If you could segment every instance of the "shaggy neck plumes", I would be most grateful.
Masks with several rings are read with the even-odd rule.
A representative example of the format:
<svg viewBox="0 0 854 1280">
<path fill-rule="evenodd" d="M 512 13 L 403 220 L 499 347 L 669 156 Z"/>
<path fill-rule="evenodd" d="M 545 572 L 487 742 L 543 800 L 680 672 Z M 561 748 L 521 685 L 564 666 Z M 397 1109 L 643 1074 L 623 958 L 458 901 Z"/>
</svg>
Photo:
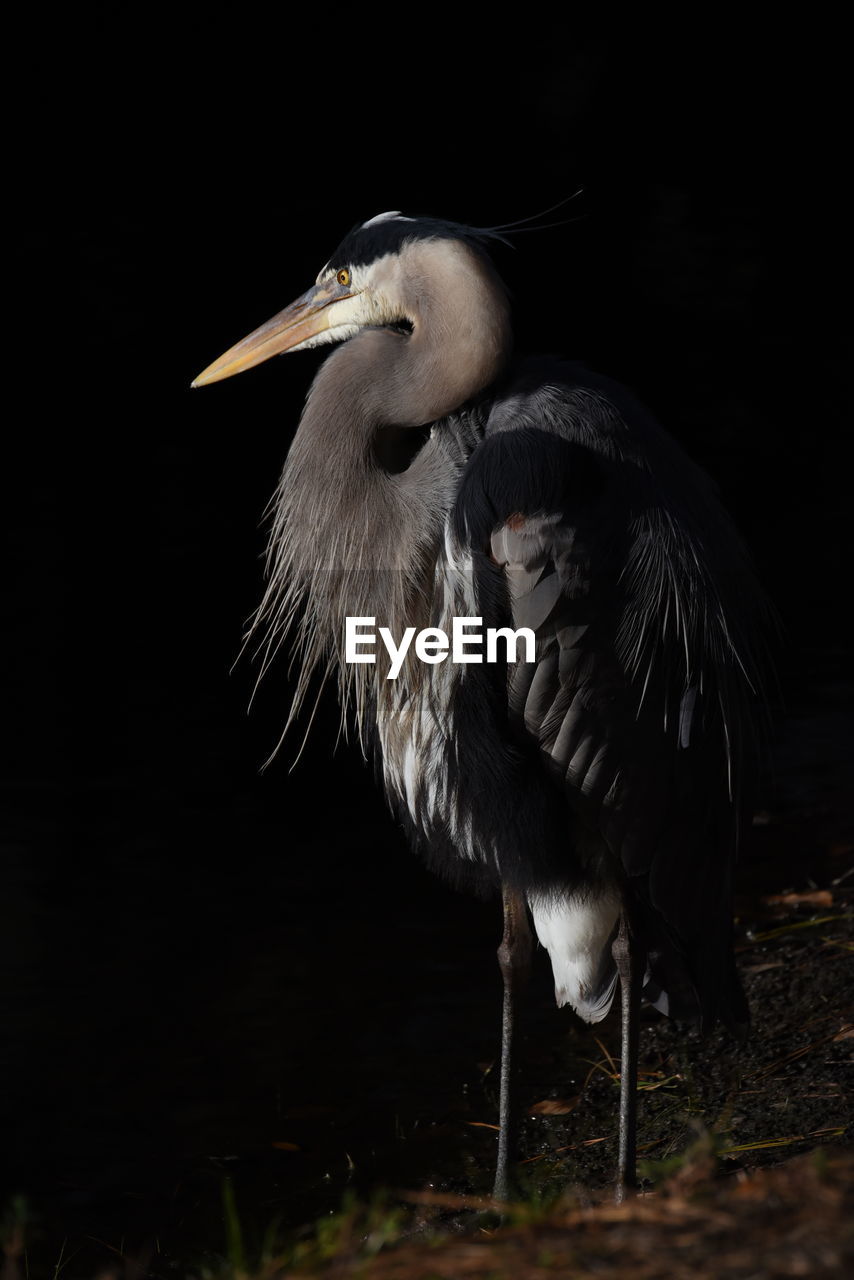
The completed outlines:
<svg viewBox="0 0 854 1280">
<path fill-rule="evenodd" d="M 315 379 L 274 500 L 274 518 L 268 556 L 269 585 L 253 626 L 266 628 L 264 664 L 290 632 L 293 637 L 292 660 L 300 669 L 288 726 L 305 700 L 313 674 L 336 668 L 342 706 L 353 705 L 361 737 L 372 683 L 385 675 L 382 666 L 349 665 L 344 662 L 344 621 L 347 616 L 374 616 L 397 635 L 406 627 L 428 625 L 436 556 L 462 467 L 477 438 L 480 415 L 475 408 L 458 421 L 458 411 L 481 395 L 500 374 L 508 357 L 511 339 L 506 295 L 490 265 L 466 245 L 449 242 L 422 275 L 418 263 L 427 246 L 409 256 L 411 296 L 405 317 L 413 327 L 409 337 L 385 328 L 368 328 L 332 353 Z M 389 431 L 405 433 L 433 425 L 433 430 L 419 434 L 410 464 L 390 472 L 380 464 L 379 434 Z"/>
</svg>

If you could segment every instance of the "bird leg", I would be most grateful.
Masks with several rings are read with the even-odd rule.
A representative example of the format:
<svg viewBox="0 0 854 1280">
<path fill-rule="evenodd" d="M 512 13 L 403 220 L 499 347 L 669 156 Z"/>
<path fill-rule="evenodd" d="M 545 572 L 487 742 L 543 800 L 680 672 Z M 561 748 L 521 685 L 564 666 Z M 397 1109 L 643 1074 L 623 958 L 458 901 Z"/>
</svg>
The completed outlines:
<svg viewBox="0 0 854 1280">
<path fill-rule="evenodd" d="M 621 992 L 621 1054 L 619 1128 L 619 1150 L 615 1197 L 617 1204 L 623 1201 L 626 1189 L 636 1186 L 637 1068 L 638 1064 L 640 1000 L 643 958 L 624 908 L 621 913 L 618 931 L 612 944 L 612 952 L 619 976 Z"/>
<path fill-rule="evenodd" d="M 497 956 L 504 983 L 500 1083 L 498 1156 L 494 1192 L 495 1199 L 505 1201 L 512 1197 L 512 1182 L 509 1170 L 509 1160 L 515 1134 L 515 1118 L 512 1103 L 512 1046 L 517 1007 L 517 995 L 531 973 L 532 938 L 524 895 L 503 884 L 502 888 L 504 929 Z"/>
</svg>

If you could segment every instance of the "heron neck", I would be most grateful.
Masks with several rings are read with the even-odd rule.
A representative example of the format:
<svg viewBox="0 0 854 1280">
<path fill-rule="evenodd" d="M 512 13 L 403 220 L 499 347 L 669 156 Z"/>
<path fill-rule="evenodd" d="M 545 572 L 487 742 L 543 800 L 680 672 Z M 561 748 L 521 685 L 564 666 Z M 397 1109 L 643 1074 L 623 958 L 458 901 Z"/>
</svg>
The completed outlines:
<svg viewBox="0 0 854 1280">
<path fill-rule="evenodd" d="M 419 257 L 410 258 L 409 296 L 405 309 L 413 331 L 408 337 L 386 330 L 367 330 L 342 349 L 341 356 L 368 370 L 364 406 L 376 427 L 415 427 L 439 421 L 478 395 L 497 379 L 509 358 L 512 340 L 508 301 L 504 287 L 488 260 L 463 244 L 449 243 L 441 256 L 430 256 L 429 270 L 418 271 Z"/>
<path fill-rule="evenodd" d="M 302 699 L 312 670 L 322 669 L 328 653 L 337 653 L 342 702 L 353 697 L 360 725 L 369 701 L 368 686 L 381 677 L 380 667 L 346 665 L 342 651 L 346 616 L 373 616 L 398 636 L 406 626 L 428 626 L 433 574 L 444 526 L 469 448 L 443 420 L 485 391 L 501 374 L 510 351 L 510 329 L 503 287 L 485 263 L 471 279 L 443 281 L 435 294 L 421 289 L 413 316 L 413 332 L 409 337 L 384 329 L 368 329 L 332 352 L 317 374 L 287 460 L 276 500 L 270 548 L 269 586 L 259 615 L 276 635 L 287 628 L 286 618 L 300 617 L 296 644 L 303 656 L 296 707 Z M 407 432 L 436 423 L 426 439 L 412 431 L 419 447 L 408 467 L 395 473 L 381 466 L 376 439 L 381 431 Z"/>
</svg>

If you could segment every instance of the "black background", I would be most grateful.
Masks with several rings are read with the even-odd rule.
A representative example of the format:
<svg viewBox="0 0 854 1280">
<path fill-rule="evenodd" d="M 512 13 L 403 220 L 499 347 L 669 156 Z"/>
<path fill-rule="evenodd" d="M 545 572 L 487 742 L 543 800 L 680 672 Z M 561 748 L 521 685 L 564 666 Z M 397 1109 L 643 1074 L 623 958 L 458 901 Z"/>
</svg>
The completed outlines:
<svg viewBox="0 0 854 1280">
<path fill-rule="evenodd" d="M 6 250 L 26 283 L 14 318 L 23 349 L 7 372 L 7 485 L 11 532 L 3 592 L 7 897 L 3 905 L 7 1191 L 25 1190 L 45 1233 L 164 1231 L 203 1161 L 291 1140 L 321 1148 L 319 1162 L 342 1168 L 349 1127 L 333 1143 L 309 1108 L 354 1106 L 381 1126 L 423 1088 L 425 1043 L 456 1028 L 441 1061 L 449 1076 L 492 1054 L 494 909 L 453 897 L 410 859 L 354 750 L 333 752 L 336 710 L 326 706 L 299 767 L 289 772 L 296 742 L 262 775 L 288 705 L 284 671 L 274 671 L 246 717 L 255 672 L 246 660 L 231 669 L 262 587 L 263 514 L 321 353 L 278 360 L 224 384 L 192 393 L 189 381 L 221 351 L 303 291 L 351 224 L 390 208 L 488 226 L 531 216 L 580 189 L 581 196 L 541 221 L 567 224 L 518 236 L 498 261 L 514 295 L 520 346 L 569 354 L 633 386 L 720 484 L 782 618 L 781 683 L 790 711 L 836 710 L 850 693 L 850 431 L 843 79 L 836 30 L 674 28 L 593 34 L 573 24 L 493 28 L 465 38 L 447 13 L 400 13 L 371 25 L 330 16 L 302 34 L 269 12 L 199 13 L 195 22 L 91 10 L 48 32 L 28 32 L 14 48 L 23 86 L 7 155 L 20 227 Z M 305 1177 L 287 1172 L 297 1213 L 313 1206 Z M 255 1160 L 259 1181 L 284 1176 Z M 824 746 L 833 768 L 842 744 Z"/>
</svg>

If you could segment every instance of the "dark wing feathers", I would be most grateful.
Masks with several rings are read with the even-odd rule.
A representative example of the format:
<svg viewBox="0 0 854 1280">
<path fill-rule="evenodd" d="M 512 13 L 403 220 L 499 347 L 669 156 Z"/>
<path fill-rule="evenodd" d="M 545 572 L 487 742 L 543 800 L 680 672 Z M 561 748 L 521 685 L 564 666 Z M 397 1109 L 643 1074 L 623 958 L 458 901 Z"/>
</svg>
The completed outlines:
<svg viewBox="0 0 854 1280">
<path fill-rule="evenodd" d="M 470 550 L 483 580 L 500 569 L 505 582 L 504 606 L 515 627 L 530 626 L 537 636 L 536 661 L 511 667 L 506 690 L 511 730 L 536 743 L 542 760 L 580 819 L 599 832 L 628 877 L 649 924 L 651 967 L 678 1007 L 680 986 L 693 987 L 705 1020 L 743 1015 L 731 963 L 729 896 L 760 668 L 756 657 L 761 599 L 743 549 L 707 478 L 623 391 L 568 367 L 537 365 L 492 409 L 483 443 L 468 462 L 453 516 L 456 539 Z M 689 984 L 671 972 L 675 954 L 687 961 Z"/>
</svg>

